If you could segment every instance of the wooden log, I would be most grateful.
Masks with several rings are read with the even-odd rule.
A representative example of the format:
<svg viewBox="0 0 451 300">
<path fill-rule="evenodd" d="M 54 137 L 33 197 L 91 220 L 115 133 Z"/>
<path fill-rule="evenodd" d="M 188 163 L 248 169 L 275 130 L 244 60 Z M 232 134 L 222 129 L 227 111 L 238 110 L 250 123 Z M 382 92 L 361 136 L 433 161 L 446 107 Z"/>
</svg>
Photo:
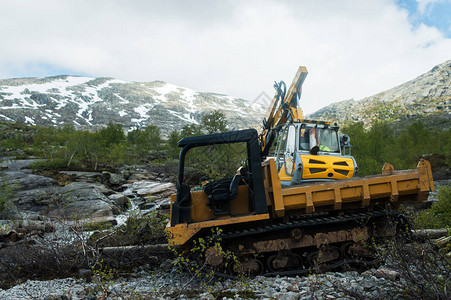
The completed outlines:
<svg viewBox="0 0 451 300">
<path fill-rule="evenodd" d="M 157 244 L 155 245 L 138 245 L 126 246 L 108 247 L 104 247 L 99 249 L 99 252 L 103 254 L 110 255 L 112 254 L 128 252 L 143 251 L 151 253 L 154 252 L 169 252 L 168 245 L 169 244 Z"/>
<path fill-rule="evenodd" d="M 429 239 L 435 239 L 448 235 L 448 229 L 423 229 L 419 230 L 412 230 L 412 233 L 415 237 Z"/>
</svg>

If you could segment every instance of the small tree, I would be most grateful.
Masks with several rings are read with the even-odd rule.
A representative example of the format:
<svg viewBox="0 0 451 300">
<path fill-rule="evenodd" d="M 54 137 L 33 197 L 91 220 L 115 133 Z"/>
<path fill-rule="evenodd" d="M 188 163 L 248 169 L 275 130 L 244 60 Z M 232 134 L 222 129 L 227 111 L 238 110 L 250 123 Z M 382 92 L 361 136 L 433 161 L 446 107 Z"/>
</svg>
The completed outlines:
<svg viewBox="0 0 451 300">
<path fill-rule="evenodd" d="M 205 115 L 202 117 L 202 121 L 203 129 L 209 134 L 217 133 L 226 131 L 228 123 L 226 117 L 224 113 L 218 110 L 217 110 Z"/>
<path fill-rule="evenodd" d="M 162 140 L 160 134 L 160 128 L 154 125 L 149 125 L 144 131 L 145 139 L 145 143 L 146 141 L 149 150 L 152 150 L 159 149 Z"/>
<path fill-rule="evenodd" d="M 80 144 L 83 145 L 83 150 L 82 157 L 85 162 L 96 170 L 105 152 L 102 144 L 101 135 L 98 131 L 93 133 L 85 131 L 81 136 L 81 140 Z"/>
<path fill-rule="evenodd" d="M 14 195 L 14 191 L 12 187 L 7 183 L 6 178 L 0 177 L 0 215 L 9 208 L 14 205 L 11 199 Z"/>
<path fill-rule="evenodd" d="M 128 133 L 127 139 L 130 145 L 134 146 L 134 151 L 138 153 L 140 156 L 144 156 L 148 154 L 152 150 L 156 150 L 160 149 L 160 147 L 162 140 L 160 134 L 160 128 L 154 125 L 151 125 L 142 130 L 138 128 Z"/>
<path fill-rule="evenodd" d="M 417 227 L 422 228 L 451 228 L 451 187 L 447 186 L 442 186 L 439 190 L 437 195 L 438 201 L 432 205 L 430 209 L 422 211 L 416 216 L 415 221 Z"/>
<path fill-rule="evenodd" d="M 201 125 L 191 124 L 183 127 L 181 133 L 181 137 L 188 137 L 193 136 L 202 135 L 202 127 Z"/>
<path fill-rule="evenodd" d="M 107 147 L 113 144 L 117 144 L 122 143 L 126 141 L 126 137 L 121 124 L 113 124 L 111 121 L 106 128 L 102 128 L 99 132 L 100 133 L 100 137 L 105 147 Z"/>
<path fill-rule="evenodd" d="M 182 137 L 182 135 L 178 132 L 175 130 L 173 130 L 170 134 L 167 141 L 166 140 L 166 145 L 167 157 L 170 158 L 174 159 L 178 158 L 179 153 L 180 151 L 178 146 L 178 142 Z"/>
</svg>

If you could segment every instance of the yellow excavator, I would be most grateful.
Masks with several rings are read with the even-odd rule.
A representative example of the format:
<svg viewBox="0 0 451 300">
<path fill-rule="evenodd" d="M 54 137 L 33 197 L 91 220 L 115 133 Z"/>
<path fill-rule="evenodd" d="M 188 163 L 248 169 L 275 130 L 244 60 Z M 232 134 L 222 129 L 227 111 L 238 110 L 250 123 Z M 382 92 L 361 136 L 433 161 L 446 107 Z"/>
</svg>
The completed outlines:
<svg viewBox="0 0 451 300">
<path fill-rule="evenodd" d="M 285 83 L 281 81 L 274 84 L 276 92 L 268 108 L 263 123 L 263 128 L 260 138 L 263 158 L 269 155 L 274 158 L 282 185 L 293 185 L 308 181 L 326 181 L 356 177 L 358 169 L 354 158 L 350 155 L 351 149 L 348 136 L 340 133 L 337 125 L 332 126 L 329 122 L 308 120 L 304 119 L 303 112 L 300 106 L 300 101 L 303 83 L 308 73 L 306 67 L 300 66 L 287 92 Z"/>
<path fill-rule="evenodd" d="M 354 177 L 357 168 L 353 158 L 341 151 L 346 141 L 338 132 L 338 127 L 325 122 L 312 122 L 304 120 L 299 105 L 300 89 L 307 73 L 305 68 L 301 66 L 286 96 L 279 90 L 268 112 L 263 133 L 259 135 L 255 129 L 240 130 L 208 135 L 183 138 L 178 143 L 180 151 L 176 194 L 171 195 L 170 220 L 166 227 L 171 245 L 187 250 L 194 248 L 198 239 L 213 239 L 212 230 L 219 228 L 223 248 L 234 252 L 238 258 L 239 267 L 228 268 L 222 253 L 213 247 L 205 254 L 206 263 L 225 272 L 241 271 L 252 274 L 290 275 L 308 273 L 312 267 L 327 265 L 332 268 L 347 264 L 370 264 L 374 262 L 373 251 L 366 246 L 372 241 L 385 238 L 393 233 L 390 223 L 395 224 L 395 234 L 405 233 L 409 223 L 397 209 L 403 201 L 423 201 L 434 188 L 430 163 L 422 159 L 415 170 L 395 171 L 392 165 L 385 163 L 381 175 L 362 177 Z M 207 154 L 203 147 L 236 145 L 243 145 L 245 171 L 241 170 L 235 175 L 210 182 L 201 190 L 193 189 L 185 179 L 187 156 L 190 152 Z M 196 160 L 197 164 L 207 162 Z M 212 154 L 208 159 L 216 159 Z"/>
</svg>

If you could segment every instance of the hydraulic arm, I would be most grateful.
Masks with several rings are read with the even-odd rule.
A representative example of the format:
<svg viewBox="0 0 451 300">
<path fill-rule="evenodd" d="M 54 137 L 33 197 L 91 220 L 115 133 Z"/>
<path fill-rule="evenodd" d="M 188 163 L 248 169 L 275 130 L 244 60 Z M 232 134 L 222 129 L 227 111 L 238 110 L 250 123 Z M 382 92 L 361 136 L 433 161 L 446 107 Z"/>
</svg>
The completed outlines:
<svg viewBox="0 0 451 300">
<path fill-rule="evenodd" d="M 261 137 L 262 151 L 265 157 L 266 156 L 275 136 L 273 134 L 273 128 L 277 127 L 282 124 L 285 124 L 289 122 L 301 122 L 303 119 L 303 112 L 300 106 L 300 99 L 302 91 L 302 85 L 308 73 L 308 72 L 305 66 L 300 66 L 287 92 L 286 90 L 286 86 L 283 81 L 277 82 L 274 85 L 276 92 L 267 110 L 264 121 L 263 130 Z"/>
</svg>

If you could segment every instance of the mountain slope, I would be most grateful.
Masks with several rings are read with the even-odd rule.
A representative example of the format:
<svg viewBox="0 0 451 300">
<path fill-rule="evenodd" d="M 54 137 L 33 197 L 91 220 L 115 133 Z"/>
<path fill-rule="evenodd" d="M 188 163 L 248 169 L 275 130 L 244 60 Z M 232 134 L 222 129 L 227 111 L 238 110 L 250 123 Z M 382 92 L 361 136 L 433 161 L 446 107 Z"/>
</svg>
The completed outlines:
<svg viewBox="0 0 451 300">
<path fill-rule="evenodd" d="M 352 99 L 334 103 L 319 110 L 307 116 L 312 119 L 336 122 L 342 124 L 352 122 L 363 121 L 366 125 L 370 124 L 375 120 L 386 120 L 391 122 L 428 119 L 440 120 L 446 124 L 450 123 L 451 107 L 451 59 L 444 63 L 436 66 L 428 72 L 412 80 L 391 89 L 363 99 L 358 101 Z"/>
<path fill-rule="evenodd" d="M 205 113 L 219 108 L 228 118 L 231 129 L 246 128 L 253 126 L 259 126 L 266 110 L 266 106 L 256 103 L 251 103 L 246 100 L 213 93 L 202 93 L 161 81 L 147 82 L 130 82 L 109 78 L 94 78 L 63 75 L 43 78 L 21 78 L 0 80 L 0 120 L 25 122 L 30 124 L 51 125 L 72 124 L 79 128 L 93 129 L 107 125 L 110 121 L 121 124 L 127 129 L 156 125 L 161 128 L 164 134 L 189 124 L 197 124 Z M 391 89 L 357 101 L 351 99 L 331 104 L 306 117 L 306 118 L 336 122 L 342 125 L 347 123 L 361 121 L 368 125 L 375 120 L 386 120 L 390 122 L 411 122 L 417 120 L 429 120 L 430 125 L 449 128 L 451 121 L 451 60 L 435 67 L 430 71 L 410 81 Z"/>
<path fill-rule="evenodd" d="M 202 93 L 161 81 L 147 82 L 130 82 L 109 78 L 94 78 L 63 75 L 59 76 L 42 78 L 24 78 L 0 80 L 0 120 L 25 122 L 30 124 L 55 125 L 72 124 L 80 128 L 94 128 L 108 124 L 110 121 L 122 124 L 125 128 L 144 127 L 151 124 L 156 125 L 166 133 L 174 129 L 179 129 L 186 125 L 199 122 L 203 114 L 219 108 L 226 116 L 233 128 L 245 128 L 255 124 L 259 124 L 265 110 L 262 105 L 254 104 L 242 99 L 211 93 Z"/>
</svg>

